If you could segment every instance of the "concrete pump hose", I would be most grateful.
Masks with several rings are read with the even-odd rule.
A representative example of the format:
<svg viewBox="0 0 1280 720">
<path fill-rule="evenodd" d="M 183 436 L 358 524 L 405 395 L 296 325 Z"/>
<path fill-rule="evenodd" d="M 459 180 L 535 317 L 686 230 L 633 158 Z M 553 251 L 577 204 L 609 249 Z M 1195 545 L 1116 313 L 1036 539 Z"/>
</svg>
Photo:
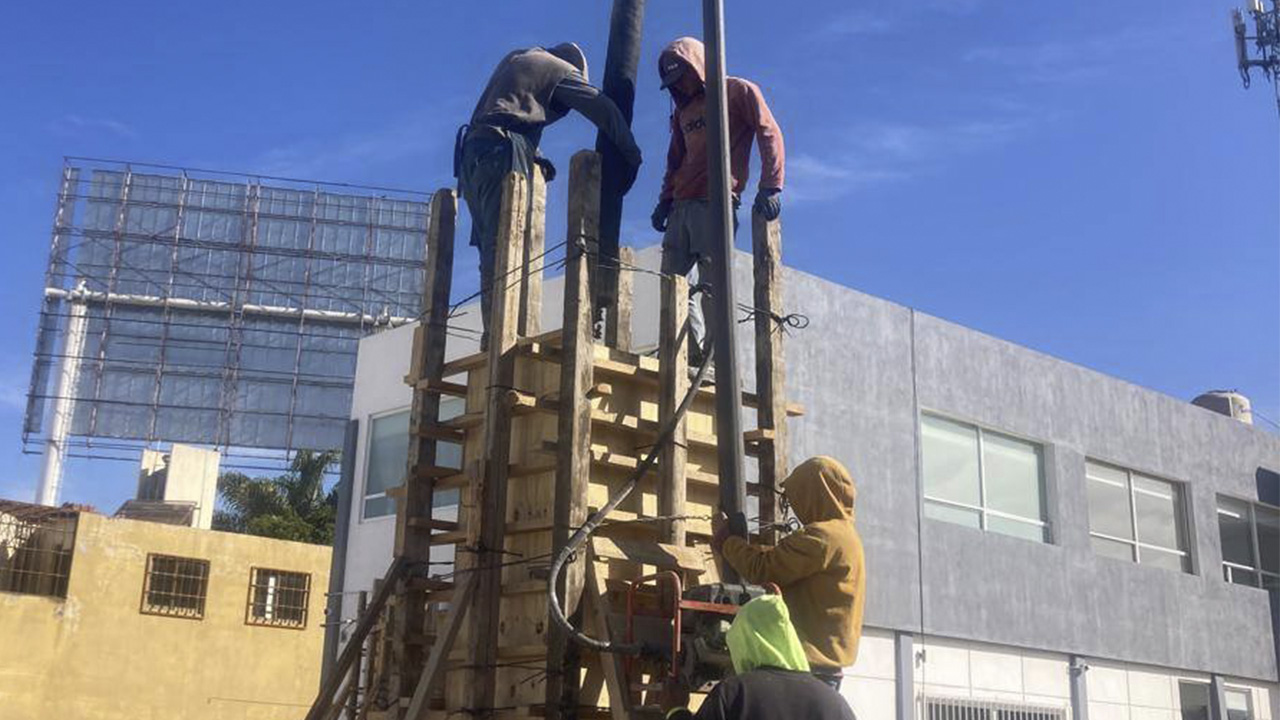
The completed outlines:
<svg viewBox="0 0 1280 720">
<path fill-rule="evenodd" d="M 578 551 L 606 517 L 629 495 L 644 475 L 655 464 L 660 453 L 672 440 L 676 426 L 691 406 L 712 364 L 712 353 L 703 352 L 704 359 L 688 391 L 673 415 L 663 427 L 655 443 L 621 488 L 609 499 L 608 503 L 590 516 L 584 524 L 576 530 L 555 558 L 550 568 L 548 584 L 549 603 L 553 620 L 574 642 L 600 652 L 611 652 L 625 654 L 639 654 L 642 648 L 637 644 L 622 644 L 593 638 L 573 626 L 565 616 L 557 590 L 558 581 L 569 559 Z"/>
</svg>

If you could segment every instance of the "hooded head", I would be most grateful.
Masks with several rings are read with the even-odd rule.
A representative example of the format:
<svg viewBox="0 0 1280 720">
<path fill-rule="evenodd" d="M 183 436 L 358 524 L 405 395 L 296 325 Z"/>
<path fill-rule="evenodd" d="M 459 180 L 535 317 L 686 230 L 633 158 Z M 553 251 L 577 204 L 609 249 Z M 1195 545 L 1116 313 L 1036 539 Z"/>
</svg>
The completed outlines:
<svg viewBox="0 0 1280 720">
<path fill-rule="evenodd" d="M 770 667 L 808 673 L 810 667 L 796 632 L 790 620 L 787 606 L 780 595 L 765 595 L 750 601 L 739 609 L 726 637 L 735 673 L 742 674 L 761 667 Z"/>
<path fill-rule="evenodd" d="M 670 43 L 659 55 L 658 68 L 662 88 L 666 89 L 680 80 L 685 73 L 692 73 L 700 85 L 705 86 L 705 49 L 701 41 L 691 37 L 681 37 Z"/>
<path fill-rule="evenodd" d="M 856 489 L 850 473 L 839 461 L 827 456 L 816 456 L 805 461 L 795 468 L 783 482 L 783 492 L 799 520 L 806 524 L 827 520 L 845 519 L 853 520 L 856 497 Z"/>
<path fill-rule="evenodd" d="M 585 55 L 581 49 L 576 43 L 568 42 L 564 42 L 546 49 L 548 53 L 573 65 L 580 73 L 585 81 L 589 82 L 588 67 Z"/>
</svg>

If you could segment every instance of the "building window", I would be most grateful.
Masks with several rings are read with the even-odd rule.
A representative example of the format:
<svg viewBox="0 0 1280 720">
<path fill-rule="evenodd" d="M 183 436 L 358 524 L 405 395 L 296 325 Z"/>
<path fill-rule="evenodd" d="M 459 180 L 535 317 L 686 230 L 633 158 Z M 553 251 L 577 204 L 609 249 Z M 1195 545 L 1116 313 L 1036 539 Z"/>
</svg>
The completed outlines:
<svg viewBox="0 0 1280 720">
<path fill-rule="evenodd" d="M 368 519 L 395 514 L 394 500 L 386 494 L 388 490 L 402 485 L 406 469 L 409 443 L 409 411 L 405 410 L 371 418 L 368 433 L 366 459 L 365 486 L 362 517 Z M 461 446 L 454 443 L 437 442 L 437 464 L 446 467 L 461 467 Z M 462 398 L 446 397 L 441 399 L 440 418 L 448 419 L 461 413 L 464 406 Z M 438 506 L 457 503 L 457 490 L 438 494 L 433 499 L 433 505 Z"/>
<path fill-rule="evenodd" d="M 1208 683 L 1180 680 L 1178 684 L 1181 713 L 1181 720 L 1210 720 L 1210 687 Z"/>
<path fill-rule="evenodd" d="M 1280 508 L 1219 496 L 1217 510 L 1222 551 L 1224 579 L 1228 582 L 1272 589 L 1280 587 Z"/>
<path fill-rule="evenodd" d="M 1237 688 L 1225 688 L 1224 690 L 1227 712 L 1226 720 L 1253 720 L 1254 715 L 1251 706 L 1251 694 L 1247 689 Z"/>
<path fill-rule="evenodd" d="M 248 605 L 246 620 L 249 624 L 293 628 L 306 628 L 311 576 L 306 573 L 260 568 L 251 568 Z"/>
<path fill-rule="evenodd" d="M 1086 467 L 1091 542 L 1096 554 L 1187 572 L 1191 572 L 1191 556 L 1187 549 L 1186 515 L 1181 485 L 1124 469 L 1088 460 Z"/>
<path fill-rule="evenodd" d="M 148 554 L 141 610 L 144 614 L 152 614 L 193 619 L 202 619 L 204 615 L 210 564 L 207 560 L 153 554 Z"/>
<path fill-rule="evenodd" d="M 926 414 L 922 419 L 922 453 L 924 478 L 925 514 L 931 518 L 1042 542 L 1048 542 L 1048 526 L 1045 518 L 1043 452 L 1041 446 L 1005 435 Z"/>
<path fill-rule="evenodd" d="M 924 696 L 925 720 L 1066 720 L 1066 708 L 1030 705 L 1015 702 L 935 697 Z"/>
</svg>

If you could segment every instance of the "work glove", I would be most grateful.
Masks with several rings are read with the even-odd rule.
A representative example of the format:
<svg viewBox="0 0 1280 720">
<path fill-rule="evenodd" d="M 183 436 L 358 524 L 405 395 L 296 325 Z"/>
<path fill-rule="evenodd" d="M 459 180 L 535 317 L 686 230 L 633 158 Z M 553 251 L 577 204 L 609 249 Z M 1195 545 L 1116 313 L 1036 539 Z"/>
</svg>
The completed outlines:
<svg viewBox="0 0 1280 720">
<path fill-rule="evenodd" d="M 651 215 L 651 223 L 653 228 L 659 232 L 665 232 L 668 224 L 668 219 L 672 206 L 672 199 L 662 199 L 657 204 Z"/>
<path fill-rule="evenodd" d="M 775 188 L 766 189 L 762 188 L 758 192 L 753 205 L 754 212 L 759 214 L 767 221 L 773 221 L 779 217 L 781 210 L 781 201 L 780 197 L 781 189 Z"/>
<path fill-rule="evenodd" d="M 538 155 L 534 160 L 535 164 L 541 169 L 545 180 L 548 184 L 555 179 L 557 172 L 555 166 L 549 159 Z"/>
</svg>

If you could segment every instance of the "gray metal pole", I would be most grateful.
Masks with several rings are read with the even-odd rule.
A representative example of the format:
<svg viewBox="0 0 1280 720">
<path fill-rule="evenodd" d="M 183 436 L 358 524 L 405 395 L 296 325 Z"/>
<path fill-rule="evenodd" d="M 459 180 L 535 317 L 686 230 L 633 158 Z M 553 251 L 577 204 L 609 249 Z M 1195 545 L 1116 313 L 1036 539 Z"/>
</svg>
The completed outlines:
<svg viewBox="0 0 1280 720">
<path fill-rule="evenodd" d="M 745 510 L 745 495 L 741 401 L 736 346 L 736 325 L 732 277 L 733 243 L 733 209 L 731 205 L 730 172 L 722 0 L 703 0 L 703 15 L 706 50 L 706 121 L 708 165 L 708 198 L 711 212 L 708 230 L 713 241 L 713 263 L 711 284 L 713 296 L 712 330 L 717 389 L 716 396 L 716 416 L 718 443 L 720 509 L 731 518 Z M 737 577 L 726 577 L 726 581 L 735 582 Z M 725 571 L 731 574 L 732 569 L 726 566 Z"/>
<path fill-rule="evenodd" d="M 338 503 L 326 606 L 326 620 L 322 656 L 322 678 L 327 677 L 339 654 L 343 592 L 345 581 L 345 569 L 351 518 L 354 501 L 354 475 L 357 449 L 359 421 L 352 419 L 346 425 L 340 463 L 340 471 L 338 485 Z"/>
</svg>

